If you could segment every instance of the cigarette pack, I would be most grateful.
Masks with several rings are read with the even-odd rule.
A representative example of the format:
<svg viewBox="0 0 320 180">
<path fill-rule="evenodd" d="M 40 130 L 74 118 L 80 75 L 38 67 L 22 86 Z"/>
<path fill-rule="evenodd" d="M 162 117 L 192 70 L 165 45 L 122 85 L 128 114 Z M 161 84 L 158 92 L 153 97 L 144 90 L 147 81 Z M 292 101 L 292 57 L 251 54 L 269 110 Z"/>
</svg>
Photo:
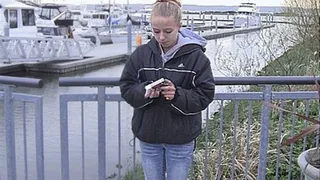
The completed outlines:
<svg viewBox="0 0 320 180">
<path fill-rule="evenodd" d="M 156 88 L 154 87 L 161 85 L 161 83 L 163 83 L 165 81 L 164 78 L 160 78 L 162 79 L 158 79 L 158 80 L 151 83 L 146 86 L 145 87 L 146 90 L 148 90 L 152 88 Z"/>
</svg>

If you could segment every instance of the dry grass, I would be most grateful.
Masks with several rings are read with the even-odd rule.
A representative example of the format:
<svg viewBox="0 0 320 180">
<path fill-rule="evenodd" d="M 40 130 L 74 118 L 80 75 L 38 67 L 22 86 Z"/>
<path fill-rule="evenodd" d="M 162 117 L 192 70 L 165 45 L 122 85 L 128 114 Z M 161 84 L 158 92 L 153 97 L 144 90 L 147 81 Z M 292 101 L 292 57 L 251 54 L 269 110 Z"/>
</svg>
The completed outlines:
<svg viewBox="0 0 320 180">
<path fill-rule="evenodd" d="M 258 178 L 256 177 L 258 166 L 259 160 L 260 125 L 257 121 L 250 125 L 249 151 L 246 150 L 247 142 L 247 124 L 237 125 L 237 132 L 236 136 L 237 142 L 235 149 L 234 166 L 234 179 L 245 180 L 246 172 L 247 167 L 247 180 L 254 180 Z M 208 160 L 208 164 L 206 174 L 207 179 L 231 179 L 232 171 L 233 147 L 233 140 L 234 136 L 227 137 L 223 135 L 222 143 L 221 160 L 221 175 L 217 175 L 218 171 L 219 147 L 219 143 L 209 143 Z M 204 159 L 205 149 L 201 149 L 195 152 L 194 160 L 195 164 L 194 171 L 194 179 L 198 180 L 202 179 L 204 171 L 203 165 Z M 268 150 L 268 157 L 277 155 L 276 150 Z M 233 131 L 230 128 L 229 131 Z M 245 153 L 248 152 L 248 154 Z"/>
</svg>

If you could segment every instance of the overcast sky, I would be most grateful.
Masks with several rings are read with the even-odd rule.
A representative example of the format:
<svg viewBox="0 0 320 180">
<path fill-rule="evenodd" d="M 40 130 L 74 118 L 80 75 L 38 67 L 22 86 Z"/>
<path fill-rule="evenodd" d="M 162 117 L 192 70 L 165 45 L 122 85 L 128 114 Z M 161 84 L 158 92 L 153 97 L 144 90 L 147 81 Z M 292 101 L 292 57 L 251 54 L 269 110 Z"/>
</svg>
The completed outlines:
<svg viewBox="0 0 320 180">
<path fill-rule="evenodd" d="M 243 0 L 181 0 L 182 2 L 182 4 L 187 4 L 208 5 L 238 5 L 242 2 L 246 2 Z M 249 2 L 253 2 L 255 3 L 259 6 L 279 6 L 283 5 L 285 0 L 252 0 Z M 76 4 L 81 2 L 82 3 L 90 4 L 93 3 L 107 3 L 110 1 L 108 0 L 55 0 L 58 1 L 62 1 L 74 3 Z M 154 0 L 129 0 L 129 3 L 150 4 L 156 1 Z M 127 2 L 127 0 L 115 0 L 115 3 L 118 4 L 126 4 Z M 110 0 L 111 2 L 112 4 L 114 0 Z M 51 1 L 49 0 L 41 0 L 44 1 Z"/>
</svg>

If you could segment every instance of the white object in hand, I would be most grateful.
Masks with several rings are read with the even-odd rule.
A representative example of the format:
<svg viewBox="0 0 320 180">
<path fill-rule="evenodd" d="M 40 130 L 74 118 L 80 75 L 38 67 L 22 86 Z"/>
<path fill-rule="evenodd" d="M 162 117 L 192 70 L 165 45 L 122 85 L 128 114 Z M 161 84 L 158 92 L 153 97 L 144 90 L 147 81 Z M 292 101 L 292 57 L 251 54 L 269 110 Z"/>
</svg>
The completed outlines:
<svg viewBox="0 0 320 180">
<path fill-rule="evenodd" d="M 158 79 L 158 80 L 151 83 L 146 86 L 145 87 L 146 90 L 148 90 L 164 82 L 165 81 L 164 78 L 160 78 L 162 79 Z"/>
</svg>

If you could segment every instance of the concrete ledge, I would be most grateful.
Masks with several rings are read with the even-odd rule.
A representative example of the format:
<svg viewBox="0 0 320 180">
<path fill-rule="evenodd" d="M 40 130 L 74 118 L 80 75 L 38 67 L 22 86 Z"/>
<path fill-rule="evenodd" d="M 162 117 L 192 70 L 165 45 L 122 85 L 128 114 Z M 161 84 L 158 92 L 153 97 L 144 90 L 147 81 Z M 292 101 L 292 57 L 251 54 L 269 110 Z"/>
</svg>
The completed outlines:
<svg viewBox="0 0 320 180">
<path fill-rule="evenodd" d="M 270 25 L 266 25 L 259 27 L 254 27 L 244 28 L 232 30 L 221 32 L 212 32 L 206 33 L 202 35 L 205 39 L 210 40 L 222 38 L 232 36 L 238 34 L 243 34 L 252 32 L 261 30 L 263 29 L 272 28 L 276 25 L 274 24 Z"/>
<path fill-rule="evenodd" d="M 35 72 L 56 73 L 60 74 L 67 73 L 75 71 L 88 69 L 100 66 L 105 66 L 105 65 L 117 63 L 126 61 L 128 57 L 128 56 L 124 54 L 122 55 L 117 55 L 108 57 L 94 58 L 94 57 L 82 59 L 83 60 L 61 61 L 56 61 L 34 62 L 27 62 L 16 64 L 8 64 L 1 66 L 0 67 L 0 74 L 5 74 L 15 72 L 24 71 Z"/>
<path fill-rule="evenodd" d="M 23 63 L 19 63 L 17 64 L 4 64 L 4 66 L 0 66 L 0 74 L 4 74 L 16 72 L 20 72 L 25 70 L 24 64 Z"/>
</svg>

